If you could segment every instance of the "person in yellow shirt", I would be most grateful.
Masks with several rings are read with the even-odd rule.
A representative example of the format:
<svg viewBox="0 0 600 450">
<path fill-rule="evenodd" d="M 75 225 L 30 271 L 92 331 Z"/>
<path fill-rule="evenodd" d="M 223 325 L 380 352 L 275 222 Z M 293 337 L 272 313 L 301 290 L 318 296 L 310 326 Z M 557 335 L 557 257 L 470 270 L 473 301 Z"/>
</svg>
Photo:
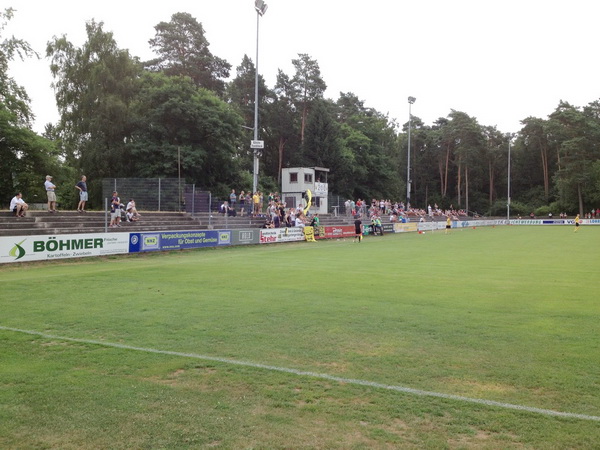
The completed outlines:
<svg viewBox="0 0 600 450">
<path fill-rule="evenodd" d="M 253 203 L 253 214 L 255 217 L 259 215 L 260 211 L 260 196 L 258 192 L 259 191 L 255 192 L 254 193 L 252 197 Z"/>
<path fill-rule="evenodd" d="M 580 217 L 578 213 L 577 216 L 575 218 L 575 227 L 574 232 L 577 232 L 579 228 L 580 224 Z"/>
<path fill-rule="evenodd" d="M 451 220 L 450 216 L 447 216 L 446 225 L 445 235 L 446 234 L 448 234 L 450 232 L 451 228 Z"/>
</svg>

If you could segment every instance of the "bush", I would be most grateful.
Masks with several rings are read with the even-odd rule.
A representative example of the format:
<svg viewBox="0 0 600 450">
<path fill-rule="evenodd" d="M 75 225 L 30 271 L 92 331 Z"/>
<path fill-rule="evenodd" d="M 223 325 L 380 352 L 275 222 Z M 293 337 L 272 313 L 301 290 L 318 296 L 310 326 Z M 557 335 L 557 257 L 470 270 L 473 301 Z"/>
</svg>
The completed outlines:
<svg viewBox="0 0 600 450">
<path fill-rule="evenodd" d="M 488 214 L 489 216 L 500 217 L 505 217 L 507 212 L 507 199 L 500 199 L 495 202 L 490 208 Z M 518 215 L 524 216 L 529 214 L 531 210 L 530 206 L 520 202 L 512 201 L 510 207 L 510 213 L 511 217 Z"/>
<path fill-rule="evenodd" d="M 538 217 L 546 217 L 552 211 L 553 215 L 557 214 L 560 212 L 553 211 L 551 206 L 549 205 L 544 205 L 539 207 L 534 210 L 534 214 Z"/>
</svg>

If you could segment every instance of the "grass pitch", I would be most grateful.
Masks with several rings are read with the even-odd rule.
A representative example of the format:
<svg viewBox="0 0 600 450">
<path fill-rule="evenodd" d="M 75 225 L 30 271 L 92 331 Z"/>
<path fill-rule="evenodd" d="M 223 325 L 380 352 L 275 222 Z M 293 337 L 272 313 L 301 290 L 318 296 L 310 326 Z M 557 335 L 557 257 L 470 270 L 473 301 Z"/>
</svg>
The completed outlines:
<svg viewBox="0 0 600 450">
<path fill-rule="evenodd" d="M 387 448 L 594 448 L 600 440 L 600 385 L 598 327 L 600 312 L 596 284 L 600 261 L 596 249 L 600 228 L 584 227 L 576 234 L 571 227 L 498 227 L 394 235 L 366 238 L 361 244 L 345 240 L 136 255 L 0 267 L 0 447 L 5 448 Z M 386 385 L 442 394 L 438 397 L 386 389 Z M 451 396 L 495 402 L 491 405 L 458 400 Z M 574 416 L 555 417 L 543 411 L 565 412 Z M 524 406 L 522 412 L 497 405 Z M 375 385 L 353 384 L 352 379 Z"/>
</svg>

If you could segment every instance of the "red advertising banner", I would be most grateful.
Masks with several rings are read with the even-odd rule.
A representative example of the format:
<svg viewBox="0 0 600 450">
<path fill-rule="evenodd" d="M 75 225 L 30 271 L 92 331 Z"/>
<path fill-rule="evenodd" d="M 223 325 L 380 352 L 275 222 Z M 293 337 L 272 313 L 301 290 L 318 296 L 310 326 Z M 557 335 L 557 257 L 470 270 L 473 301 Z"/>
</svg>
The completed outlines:
<svg viewBox="0 0 600 450">
<path fill-rule="evenodd" d="M 354 226 L 321 226 L 315 228 L 315 239 L 326 239 L 346 237 L 351 237 L 355 236 L 355 231 Z"/>
</svg>

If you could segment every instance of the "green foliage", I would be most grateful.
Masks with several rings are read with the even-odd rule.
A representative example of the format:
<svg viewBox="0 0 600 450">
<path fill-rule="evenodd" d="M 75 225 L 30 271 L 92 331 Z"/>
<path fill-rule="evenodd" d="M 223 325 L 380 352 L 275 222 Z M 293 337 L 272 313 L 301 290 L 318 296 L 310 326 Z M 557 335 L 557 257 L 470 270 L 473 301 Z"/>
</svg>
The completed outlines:
<svg viewBox="0 0 600 450">
<path fill-rule="evenodd" d="M 532 210 L 532 208 L 528 205 L 518 201 L 511 201 L 511 214 L 514 215 L 519 215 L 524 216 L 529 215 L 529 214 Z"/>
<path fill-rule="evenodd" d="M 225 87 L 224 79 L 228 78 L 231 66 L 228 62 L 213 55 L 209 49 L 209 43 L 204 35 L 202 24 L 189 14 L 180 12 L 172 15 L 170 22 L 161 22 L 155 26 L 156 34 L 154 38 L 149 41 L 152 49 L 159 55 L 157 59 L 144 63 L 148 69 L 155 72 L 161 72 L 169 76 L 186 76 L 192 79 L 195 85 L 213 91 L 219 95 L 223 94 Z"/>
<path fill-rule="evenodd" d="M 47 56 L 51 58 L 51 70 L 55 80 L 53 84 L 56 94 L 57 104 L 61 113 L 60 131 L 63 144 L 70 152 L 78 157 L 79 168 L 94 178 L 125 175 L 129 174 L 131 159 L 127 144 L 131 134 L 132 118 L 130 112 L 130 108 L 138 90 L 140 67 L 136 60 L 132 59 L 127 51 L 119 49 L 111 33 L 103 31 L 103 23 L 91 21 L 86 24 L 87 40 L 81 47 L 77 48 L 64 37 L 55 39 L 47 44 Z"/>
<path fill-rule="evenodd" d="M 494 217 L 506 217 L 507 211 L 507 202 L 506 198 L 502 199 L 495 201 L 486 213 L 486 215 Z M 523 217 L 527 216 L 532 212 L 532 208 L 528 205 L 518 201 L 511 201 L 510 210 L 511 219 L 519 215 Z"/>
<path fill-rule="evenodd" d="M 341 151 L 339 137 L 339 125 L 335 120 L 333 113 L 324 101 L 316 101 L 308 117 L 305 133 L 305 139 L 303 145 L 303 159 L 308 166 L 328 167 L 337 174 L 337 167 L 341 159 L 340 156 Z"/>
<path fill-rule="evenodd" d="M 535 213 L 536 217 L 540 217 L 545 218 L 543 217 L 548 217 L 549 213 L 553 213 L 553 216 L 558 215 L 551 207 L 550 205 L 544 205 L 539 207 L 534 210 L 534 215 Z"/>
<path fill-rule="evenodd" d="M 22 60 L 28 57 L 39 57 L 33 50 L 29 43 L 21 39 L 11 36 L 12 37 L 0 40 L 0 101 L 3 107 L 13 114 L 13 125 L 18 126 L 30 126 L 30 122 L 32 118 L 32 113 L 30 109 L 30 100 L 24 88 L 18 84 L 16 80 L 9 75 L 9 63 L 18 57 Z M 0 39 L 3 38 L 3 33 L 7 24 L 13 17 L 15 10 L 11 8 L 0 10 Z"/>
<path fill-rule="evenodd" d="M 579 213 L 583 214 L 586 209 L 585 204 L 598 197 L 598 192 L 594 187 L 596 183 L 594 165 L 600 158 L 600 102 L 594 102 L 582 109 L 574 107 L 566 102 L 561 102 L 555 111 L 550 116 L 551 128 L 558 141 L 558 146 L 560 158 L 560 166 L 555 175 L 555 182 L 562 201 L 571 201 L 577 204 Z"/>
<path fill-rule="evenodd" d="M 239 179 L 238 151 L 243 133 L 242 119 L 231 106 L 223 102 L 213 93 L 205 89 L 196 87 L 189 78 L 168 76 L 158 73 L 144 73 L 140 83 L 140 92 L 133 110 L 138 119 L 132 134 L 131 150 L 136 164 L 138 174 L 145 177 L 158 176 L 175 176 L 178 172 L 178 154 L 181 161 L 182 175 L 191 183 L 195 183 L 205 189 L 216 189 L 218 183 L 229 185 L 238 185 Z"/>
<path fill-rule="evenodd" d="M 17 192 L 21 192 L 28 203 L 47 201 L 43 184 L 45 175 L 50 172 L 56 175 L 64 172 L 59 160 L 59 153 L 53 143 L 31 131 L 30 122 L 33 116 L 30 107 L 30 101 L 24 89 L 8 74 L 9 64 L 15 57 L 24 58 L 37 56 L 28 43 L 13 36 L 2 40 L 2 34 L 8 21 L 12 19 L 14 11 L 10 8 L 0 12 L 0 204 L 3 208 Z"/>
</svg>

